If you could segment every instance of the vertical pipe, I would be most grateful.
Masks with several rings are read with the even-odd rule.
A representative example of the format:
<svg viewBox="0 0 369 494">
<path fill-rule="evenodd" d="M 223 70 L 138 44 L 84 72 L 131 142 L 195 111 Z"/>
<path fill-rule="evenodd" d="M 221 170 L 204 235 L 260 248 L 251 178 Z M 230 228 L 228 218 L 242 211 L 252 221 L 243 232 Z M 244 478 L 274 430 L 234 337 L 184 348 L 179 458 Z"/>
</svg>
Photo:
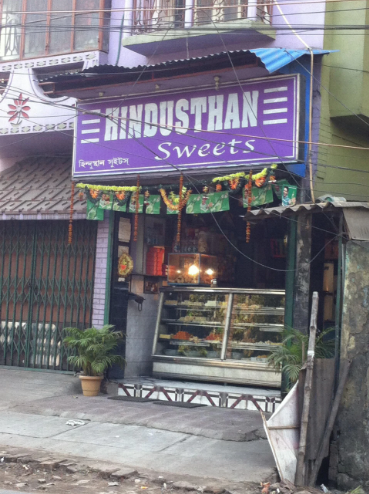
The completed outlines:
<svg viewBox="0 0 369 494">
<path fill-rule="evenodd" d="M 285 290 L 285 310 L 284 323 L 286 330 L 293 327 L 294 291 L 296 262 L 296 250 L 297 228 L 297 221 L 292 218 L 288 219 L 288 234 L 286 271 Z M 282 373 L 282 377 L 281 390 L 282 394 L 286 393 L 289 386 L 288 378 L 285 373 Z"/>
<path fill-rule="evenodd" d="M 308 153 L 309 175 L 310 188 L 311 200 L 314 204 L 315 200 L 313 185 L 313 176 L 312 153 L 312 130 L 313 108 L 313 86 L 314 78 L 313 74 L 314 68 L 314 55 L 313 50 L 309 47 L 308 49 L 310 53 L 310 83 L 309 94 L 310 92 L 309 99 L 309 134 Z"/>
<path fill-rule="evenodd" d="M 340 332 L 341 326 L 341 311 L 342 289 L 342 243 L 343 221 L 343 212 L 341 209 L 341 213 L 339 221 L 339 229 L 338 252 L 337 277 L 336 307 L 335 305 L 335 391 L 337 390 L 339 378 L 340 362 L 340 342 L 341 336 Z"/>
<path fill-rule="evenodd" d="M 223 338 L 221 353 L 221 360 L 225 360 L 227 347 L 228 339 L 230 324 L 231 317 L 233 305 L 233 293 L 230 293 L 228 297 L 228 303 L 226 316 L 224 333 Z"/>
<path fill-rule="evenodd" d="M 133 4 L 133 0 L 125 0 L 125 10 L 123 14 L 122 15 L 124 16 L 124 20 L 123 24 L 124 28 L 122 38 L 130 37 L 133 33 L 133 9 L 134 5 Z M 121 39 L 120 42 L 121 44 Z"/>
<path fill-rule="evenodd" d="M 252 20 L 257 20 L 257 0 L 249 0 L 247 5 L 247 19 Z"/>
<path fill-rule="evenodd" d="M 187 29 L 191 28 L 193 24 L 194 12 L 194 0 L 186 0 L 185 3 L 185 14 L 184 25 L 185 29 Z"/>
</svg>

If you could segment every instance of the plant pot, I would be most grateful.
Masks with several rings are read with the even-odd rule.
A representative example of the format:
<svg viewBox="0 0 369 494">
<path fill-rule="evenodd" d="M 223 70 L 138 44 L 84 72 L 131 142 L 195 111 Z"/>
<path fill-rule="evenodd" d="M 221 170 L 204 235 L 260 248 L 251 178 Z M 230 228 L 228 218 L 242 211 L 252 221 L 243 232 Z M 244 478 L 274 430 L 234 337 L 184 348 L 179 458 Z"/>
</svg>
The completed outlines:
<svg viewBox="0 0 369 494">
<path fill-rule="evenodd" d="M 81 384 L 84 397 L 85 396 L 96 396 L 99 394 L 101 382 L 103 378 L 103 376 L 90 376 L 80 375 L 79 378 L 81 380 Z"/>
</svg>

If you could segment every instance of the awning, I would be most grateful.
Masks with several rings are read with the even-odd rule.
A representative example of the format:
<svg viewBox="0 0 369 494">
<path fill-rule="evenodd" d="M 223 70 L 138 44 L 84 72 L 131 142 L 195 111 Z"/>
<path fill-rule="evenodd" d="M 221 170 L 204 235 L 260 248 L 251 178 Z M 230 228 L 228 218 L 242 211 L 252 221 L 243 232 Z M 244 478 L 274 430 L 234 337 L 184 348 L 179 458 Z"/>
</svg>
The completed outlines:
<svg viewBox="0 0 369 494">
<path fill-rule="evenodd" d="M 71 157 L 65 158 L 38 157 L 25 159 L 0 173 L 0 220 L 23 219 L 52 219 L 65 220 L 69 219 L 71 184 Z M 86 219 L 86 201 L 78 201 L 78 189 L 75 194 L 73 219 Z"/>
<path fill-rule="evenodd" d="M 336 201 L 334 202 L 310 203 L 299 204 L 294 206 L 283 206 L 267 208 L 263 208 L 252 210 L 244 216 L 246 219 L 257 218 L 263 219 L 269 217 L 275 218 L 278 217 L 287 217 L 292 216 L 298 213 L 309 212 L 319 212 L 323 211 L 325 212 L 339 209 L 348 210 L 354 209 L 369 210 L 369 203 L 365 202 L 350 202 Z"/>
<path fill-rule="evenodd" d="M 57 92 L 63 83 L 78 84 L 84 81 L 87 86 L 91 83 L 103 86 L 108 84 L 135 81 L 139 73 L 141 81 L 152 78 L 152 72 L 155 72 L 155 78 L 174 76 L 171 69 L 176 68 L 176 76 L 186 73 L 196 73 L 214 70 L 215 65 L 218 69 L 231 68 L 230 58 L 234 67 L 240 67 L 250 64 L 258 63 L 259 67 L 264 68 L 271 74 L 276 72 L 287 65 L 304 56 L 310 56 L 309 50 L 295 50 L 280 48 L 258 48 L 249 50 L 234 50 L 221 52 L 198 57 L 193 57 L 170 60 L 156 64 L 140 65 L 132 67 L 126 67 L 111 65 L 97 65 L 74 73 L 68 72 L 60 72 L 52 74 L 38 74 L 38 79 L 44 86 L 46 82 L 54 83 Z M 329 54 L 333 50 L 312 50 L 315 56 Z M 97 81 L 94 76 L 107 76 Z"/>
<path fill-rule="evenodd" d="M 306 55 L 310 56 L 310 50 L 296 50 L 280 48 L 260 48 L 258 49 L 249 50 L 249 52 L 254 53 L 257 57 L 262 63 L 268 71 L 269 73 L 273 73 L 279 70 L 283 67 L 303 56 Z M 312 50 L 314 55 L 323 55 L 328 54 L 332 52 L 332 50 Z"/>
</svg>

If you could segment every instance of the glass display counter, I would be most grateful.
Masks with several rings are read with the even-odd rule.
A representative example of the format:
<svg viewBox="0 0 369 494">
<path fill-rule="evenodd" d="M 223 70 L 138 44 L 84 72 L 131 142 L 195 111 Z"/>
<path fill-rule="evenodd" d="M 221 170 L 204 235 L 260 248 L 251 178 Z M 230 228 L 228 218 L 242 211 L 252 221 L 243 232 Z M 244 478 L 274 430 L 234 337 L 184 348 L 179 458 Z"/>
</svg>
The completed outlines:
<svg viewBox="0 0 369 494">
<path fill-rule="evenodd" d="M 236 289 L 180 287 L 166 287 L 161 290 L 160 302 L 156 326 L 153 353 L 153 372 L 155 377 L 177 378 L 279 387 L 281 382 L 281 375 L 267 364 L 268 353 L 281 342 L 281 336 L 284 326 L 285 291 L 279 290 Z"/>
</svg>

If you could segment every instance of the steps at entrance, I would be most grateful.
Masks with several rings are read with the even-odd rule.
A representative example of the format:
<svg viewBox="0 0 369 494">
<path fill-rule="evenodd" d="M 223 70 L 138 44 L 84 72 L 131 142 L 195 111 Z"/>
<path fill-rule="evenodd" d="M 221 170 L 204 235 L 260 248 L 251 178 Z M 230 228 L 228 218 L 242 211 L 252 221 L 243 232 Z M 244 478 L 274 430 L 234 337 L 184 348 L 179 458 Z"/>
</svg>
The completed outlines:
<svg viewBox="0 0 369 494">
<path fill-rule="evenodd" d="M 189 407 L 191 404 L 233 409 L 256 410 L 262 411 L 268 413 L 273 413 L 282 401 L 281 395 L 279 390 L 271 389 L 217 384 L 163 380 L 141 377 L 143 378 L 128 378 L 114 381 L 117 386 L 117 395 L 122 397 L 129 397 L 138 401 L 149 400 L 165 402 L 180 406 Z"/>
</svg>

